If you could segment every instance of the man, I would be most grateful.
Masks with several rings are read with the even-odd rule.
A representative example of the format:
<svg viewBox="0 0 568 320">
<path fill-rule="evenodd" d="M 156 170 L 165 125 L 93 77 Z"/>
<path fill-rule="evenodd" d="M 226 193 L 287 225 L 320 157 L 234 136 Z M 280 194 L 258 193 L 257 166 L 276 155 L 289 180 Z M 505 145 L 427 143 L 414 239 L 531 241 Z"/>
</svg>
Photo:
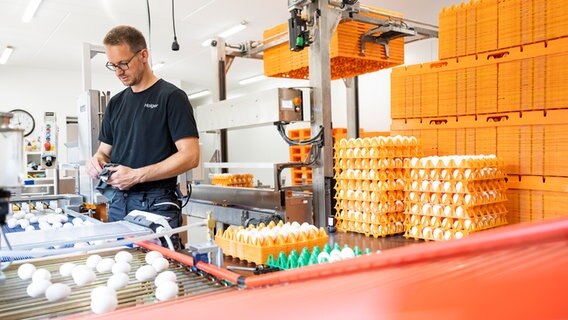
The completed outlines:
<svg viewBox="0 0 568 320">
<path fill-rule="evenodd" d="M 108 32 L 104 39 L 105 50 L 108 60 L 106 67 L 112 71 L 127 88 L 111 98 L 106 109 L 99 135 L 100 147 L 87 165 L 87 172 L 91 178 L 97 179 L 105 164 L 112 163 L 117 165 L 107 169 L 112 172 L 106 183 L 117 189 L 108 204 L 108 221 L 121 221 L 131 210 L 140 210 L 154 213 L 167 217 L 172 228 L 182 225 L 181 204 L 176 194 L 177 175 L 196 167 L 199 160 L 199 137 L 191 105 L 185 93 L 180 89 L 153 74 L 149 61 L 149 54 L 144 37 L 141 32 L 131 26 L 117 26 Z M 176 234 L 172 239 L 176 248 L 180 247 L 179 238 Z"/>
</svg>

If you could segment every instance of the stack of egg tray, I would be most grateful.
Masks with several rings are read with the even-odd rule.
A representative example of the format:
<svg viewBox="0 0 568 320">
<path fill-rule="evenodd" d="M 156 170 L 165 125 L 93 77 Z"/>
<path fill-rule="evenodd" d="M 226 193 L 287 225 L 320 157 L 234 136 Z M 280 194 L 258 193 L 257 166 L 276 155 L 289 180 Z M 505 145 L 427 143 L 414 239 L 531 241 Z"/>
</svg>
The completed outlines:
<svg viewBox="0 0 568 320">
<path fill-rule="evenodd" d="M 305 223 L 301 225 L 296 222 L 284 224 L 281 220 L 277 225 L 273 221 L 266 227 L 262 222 L 257 228 L 251 225 L 247 228 L 241 227 L 231 226 L 224 231 L 219 231 L 215 237 L 215 241 L 222 250 L 224 254 L 250 262 L 258 264 L 262 264 L 266 262 L 269 255 L 277 256 L 281 251 L 288 254 L 293 250 L 300 251 L 303 247 L 311 248 L 315 246 L 322 246 L 326 244 L 328 240 L 328 236 L 323 227 L 319 229 L 313 225 Z"/>
<path fill-rule="evenodd" d="M 404 38 L 394 39 L 389 42 L 389 55 L 387 56 L 384 46 L 370 42 L 366 43 L 364 55 L 360 50 L 360 38 L 363 34 L 376 26 L 369 24 L 353 21 L 347 21 L 339 24 L 335 33 L 331 36 L 330 45 L 330 57 L 331 79 L 347 78 L 403 64 L 404 60 Z M 288 41 L 264 50 L 264 72 L 266 76 L 302 79 L 307 79 L 309 75 L 308 48 L 299 52 L 290 50 Z M 283 37 L 288 38 L 288 23 L 283 23 L 272 28 L 265 30 L 263 34 L 263 42 L 264 46 L 270 46 L 272 42 L 277 41 Z M 361 13 L 361 15 L 388 20 L 388 16 L 372 13 Z M 401 17 L 401 14 L 383 10 L 373 9 L 373 10 L 390 16 Z"/>
<path fill-rule="evenodd" d="M 214 174 L 210 175 L 211 184 L 216 185 L 232 187 L 247 187 L 251 188 L 254 187 L 254 174 Z"/>
<path fill-rule="evenodd" d="M 491 155 L 457 156 L 430 157 L 407 159 L 404 164 L 406 169 L 406 201 L 405 237 L 409 238 L 431 240 L 443 240 L 458 239 L 472 232 L 500 226 L 507 223 L 506 215 L 507 211 L 504 203 L 506 199 L 506 186 L 503 162 L 492 154 Z"/>
<path fill-rule="evenodd" d="M 404 176 L 403 159 L 421 156 L 421 149 L 416 137 L 398 136 L 381 137 L 341 140 L 335 145 L 335 176 L 336 182 L 335 189 L 337 229 L 343 233 L 349 231 L 376 237 L 391 235 L 404 232 Z"/>
</svg>

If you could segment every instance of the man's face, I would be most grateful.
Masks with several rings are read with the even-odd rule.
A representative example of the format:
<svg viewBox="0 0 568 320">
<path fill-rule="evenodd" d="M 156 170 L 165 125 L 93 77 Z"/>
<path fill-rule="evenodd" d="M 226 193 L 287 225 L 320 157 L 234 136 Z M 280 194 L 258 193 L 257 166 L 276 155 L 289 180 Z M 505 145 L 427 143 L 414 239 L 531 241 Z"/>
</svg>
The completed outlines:
<svg viewBox="0 0 568 320">
<path fill-rule="evenodd" d="M 108 60 L 107 66 L 110 65 L 115 69 L 115 74 L 125 86 L 135 86 L 141 82 L 144 70 L 143 55 L 146 49 L 143 49 L 137 52 L 132 52 L 127 44 L 121 44 L 119 45 L 109 45 L 105 46 L 105 50 Z"/>
</svg>

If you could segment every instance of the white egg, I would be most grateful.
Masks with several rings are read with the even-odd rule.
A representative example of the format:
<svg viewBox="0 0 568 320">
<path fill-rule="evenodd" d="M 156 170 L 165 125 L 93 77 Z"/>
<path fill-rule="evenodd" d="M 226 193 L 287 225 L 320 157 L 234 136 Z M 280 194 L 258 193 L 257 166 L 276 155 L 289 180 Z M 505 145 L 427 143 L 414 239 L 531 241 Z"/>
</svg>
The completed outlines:
<svg viewBox="0 0 568 320">
<path fill-rule="evenodd" d="M 177 282 L 177 277 L 175 273 L 173 271 L 167 270 L 158 274 L 154 282 L 156 286 L 160 286 L 160 284 L 166 281 Z"/>
<path fill-rule="evenodd" d="M 118 304 L 117 298 L 113 296 L 107 295 L 102 295 L 94 299 L 91 299 L 91 302 L 90 306 L 92 311 L 97 314 L 102 314 L 115 310 Z"/>
<path fill-rule="evenodd" d="M 165 301 L 176 297 L 178 293 L 179 289 L 177 283 L 170 281 L 164 281 L 156 288 L 156 292 L 155 294 L 156 298 L 160 301 Z"/>
<path fill-rule="evenodd" d="M 153 260 L 157 258 L 162 258 L 163 256 L 160 252 L 156 251 L 149 251 L 145 256 L 145 260 L 147 264 L 152 264 Z"/>
<path fill-rule="evenodd" d="M 69 263 L 69 262 L 61 265 L 59 269 L 59 272 L 61 276 L 66 277 L 71 276 L 72 272 L 72 270 L 77 266 L 73 263 Z"/>
<path fill-rule="evenodd" d="M 351 248 L 347 247 L 344 247 L 341 251 L 341 255 L 342 259 L 349 259 L 355 257 L 355 253 L 354 252 Z"/>
<path fill-rule="evenodd" d="M 22 211 L 18 211 L 13 213 L 13 218 L 17 220 L 21 219 L 25 217 L 26 213 Z"/>
<path fill-rule="evenodd" d="M 104 258 L 97 264 L 96 268 L 97 272 L 102 273 L 112 272 L 111 271 L 115 263 L 114 259 L 112 258 Z"/>
<path fill-rule="evenodd" d="M 98 286 L 91 291 L 91 299 L 93 299 L 97 298 L 101 296 L 112 296 L 116 298 L 116 291 L 112 288 L 105 286 Z"/>
<path fill-rule="evenodd" d="M 133 257 L 131 253 L 126 251 L 119 251 L 115 256 L 114 258 L 116 262 L 124 262 L 129 263 L 132 261 Z"/>
<path fill-rule="evenodd" d="M 157 258 L 152 261 L 152 267 L 157 271 L 155 272 L 160 272 L 165 270 L 168 269 L 169 265 L 169 261 L 164 258 L 160 257 L 161 258 Z"/>
<path fill-rule="evenodd" d="M 156 270 L 150 265 L 145 265 L 141 267 L 136 271 L 136 279 L 139 281 L 149 281 L 155 278 L 157 273 Z"/>
<path fill-rule="evenodd" d="M 64 214 L 60 214 L 59 217 L 61 223 L 64 223 L 68 221 L 69 220 L 68 216 Z"/>
<path fill-rule="evenodd" d="M 71 228 L 75 226 L 71 223 L 67 222 L 65 223 L 64 223 L 62 227 L 65 228 Z"/>
<path fill-rule="evenodd" d="M 14 218 L 11 218 L 6 221 L 8 228 L 15 228 L 18 224 L 18 220 Z"/>
<path fill-rule="evenodd" d="M 86 263 L 87 266 L 92 269 L 95 269 L 99 263 L 102 259 L 102 257 L 98 255 L 92 255 L 87 258 Z"/>
<path fill-rule="evenodd" d="M 318 263 L 322 263 L 329 262 L 330 256 L 327 252 L 323 251 L 320 253 L 319 253 L 317 258 L 318 262 Z"/>
<path fill-rule="evenodd" d="M 32 215 L 29 219 L 30 223 L 37 223 L 39 219 L 37 216 L 32 214 L 33 216 Z"/>
<path fill-rule="evenodd" d="M 75 267 L 72 271 L 72 276 L 74 281 L 76 285 L 81 286 L 83 286 L 91 283 L 95 281 L 96 280 L 96 276 L 93 270 L 92 270 L 88 267 L 83 265 Z"/>
<path fill-rule="evenodd" d="M 82 225 L 83 224 L 83 220 L 80 218 L 77 217 L 72 219 L 72 223 L 76 226 L 78 225 Z"/>
<path fill-rule="evenodd" d="M 51 274 L 47 269 L 42 268 L 35 270 L 35 271 L 32 276 L 32 281 L 37 281 L 41 279 L 46 280 L 51 280 Z"/>
<path fill-rule="evenodd" d="M 109 278 L 107 282 L 107 286 L 112 289 L 117 290 L 124 287 L 128 285 L 129 281 L 129 278 L 127 274 L 123 273 L 117 273 L 119 274 L 115 274 L 110 277 Z"/>
<path fill-rule="evenodd" d="M 34 298 L 42 296 L 46 292 L 47 288 L 52 284 L 49 280 L 41 279 L 37 281 L 33 281 L 27 288 L 26 291 L 29 296 Z"/>
<path fill-rule="evenodd" d="M 123 273 L 128 274 L 128 271 L 129 273 L 131 269 L 131 265 L 129 263 L 121 261 L 114 263 L 114 265 L 112 267 L 112 273 L 114 274 Z"/>
<path fill-rule="evenodd" d="M 70 295 L 71 291 L 70 287 L 68 285 L 61 283 L 56 283 L 51 285 L 46 289 L 45 294 L 47 300 L 52 301 L 58 301 L 62 300 L 66 298 Z"/>
<path fill-rule="evenodd" d="M 63 225 L 62 224 L 60 221 L 57 221 L 53 223 L 52 226 L 53 229 L 58 229 L 62 228 Z"/>
<path fill-rule="evenodd" d="M 26 280 L 30 279 L 36 270 L 36 268 L 33 264 L 29 263 L 24 263 L 19 267 L 17 272 L 20 279 L 25 280 Z"/>
<path fill-rule="evenodd" d="M 20 219 L 17 221 L 20 226 L 20 227 L 24 229 L 30 225 L 30 222 L 28 220 L 24 219 Z"/>
<path fill-rule="evenodd" d="M 49 223 L 45 222 L 39 222 L 38 227 L 39 225 L 40 230 L 47 230 L 52 229 L 51 225 Z"/>
<path fill-rule="evenodd" d="M 28 225 L 25 229 L 26 233 L 27 232 L 35 231 L 36 230 L 34 226 L 32 225 Z"/>
</svg>

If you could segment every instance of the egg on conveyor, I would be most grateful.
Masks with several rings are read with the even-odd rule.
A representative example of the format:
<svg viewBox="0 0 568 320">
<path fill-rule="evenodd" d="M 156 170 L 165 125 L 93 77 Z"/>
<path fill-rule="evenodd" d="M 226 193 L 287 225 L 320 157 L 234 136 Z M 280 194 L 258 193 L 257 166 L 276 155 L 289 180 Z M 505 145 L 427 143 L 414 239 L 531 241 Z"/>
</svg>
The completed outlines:
<svg viewBox="0 0 568 320">
<path fill-rule="evenodd" d="M 129 263 L 132 261 L 133 257 L 131 253 L 126 251 L 119 251 L 115 256 L 114 258 L 116 262 L 124 262 Z"/>
<path fill-rule="evenodd" d="M 155 269 L 150 265 L 145 265 L 141 267 L 136 271 L 136 279 L 139 281 L 149 281 L 155 278 L 157 273 Z"/>
<path fill-rule="evenodd" d="M 169 267 L 169 263 L 168 260 L 162 257 L 161 257 L 154 259 L 152 262 L 152 267 L 157 271 L 155 272 L 160 272 L 165 270 Z"/>
<path fill-rule="evenodd" d="M 94 289 L 91 293 L 91 302 L 90 306 L 92 311 L 97 314 L 101 314 L 109 312 L 115 310 L 118 304 L 116 293 L 113 289 L 105 286 L 101 286 Z"/>
<path fill-rule="evenodd" d="M 129 278 L 127 274 L 123 273 L 119 273 L 111 276 L 107 281 L 107 286 L 112 289 L 117 290 L 124 287 L 128 285 L 129 281 Z"/>
<path fill-rule="evenodd" d="M 65 228 L 71 228 L 75 226 L 71 223 L 67 222 L 65 223 L 64 223 L 62 227 Z"/>
<path fill-rule="evenodd" d="M 95 269 L 99 263 L 102 259 L 102 257 L 98 255 L 92 255 L 87 258 L 86 263 L 87 266 L 92 269 Z"/>
<path fill-rule="evenodd" d="M 47 269 L 41 268 L 36 270 L 33 272 L 32 279 L 32 281 L 37 281 L 41 279 L 46 280 L 51 280 L 51 274 Z"/>
<path fill-rule="evenodd" d="M 163 256 L 160 252 L 156 251 L 150 251 L 145 255 L 145 259 L 146 263 L 151 265 L 153 261 L 157 258 L 163 258 Z"/>
<path fill-rule="evenodd" d="M 70 295 L 71 291 L 70 287 L 68 285 L 61 283 L 56 283 L 51 285 L 46 289 L 45 294 L 47 300 L 52 301 L 58 301 L 62 300 L 66 298 Z"/>
<path fill-rule="evenodd" d="M 21 228 L 26 229 L 30 224 L 30 222 L 28 220 L 24 219 L 21 219 L 17 220 L 17 222 L 20 226 Z"/>
<path fill-rule="evenodd" d="M 34 298 L 42 296 L 46 292 L 47 288 L 52 284 L 49 280 L 41 279 L 37 281 L 33 281 L 27 288 L 26 291 L 28 295 L 29 296 Z"/>
<path fill-rule="evenodd" d="M 96 268 L 97 272 L 102 273 L 112 272 L 111 271 L 115 262 L 113 258 L 104 258 L 97 264 Z"/>
<path fill-rule="evenodd" d="M 72 271 L 72 276 L 74 281 L 76 285 L 81 286 L 89 284 L 95 281 L 96 280 L 96 276 L 93 270 L 92 270 L 88 267 L 84 265 L 83 265 L 75 267 Z"/>
<path fill-rule="evenodd" d="M 156 288 L 155 297 L 160 301 L 165 301 L 176 297 L 178 293 L 179 289 L 177 283 L 170 281 L 164 281 Z"/>
<path fill-rule="evenodd" d="M 112 273 L 114 274 L 123 273 L 127 274 L 131 270 L 131 266 L 129 263 L 121 261 L 114 263 L 114 265 L 112 267 Z"/>
<path fill-rule="evenodd" d="M 26 233 L 27 232 L 35 231 L 36 230 L 34 226 L 32 225 L 28 225 L 25 229 Z"/>
<path fill-rule="evenodd" d="M 175 273 L 173 271 L 167 270 L 158 274 L 154 282 L 157 287 L 161 285 L 160 284 L 166 281 L 176 282 L 177 281 L 177 277 Z"/>
<path fill-rule="evenodd" d="M 61 265 L 59 269 L 59 272 L 61 276 L 66 277 L 71 276 L 72 272 L 72 270 L 77 266 L 73 263 L 69 263 L 69 262 Z"/>
<path fill-rule="evenodd" d="M 17 220 L 20 219 L 21 219 L 25 217 L 26 213 L 22 211 L 18 211 L 13 213 L 13 218 Z"/>
<path fill-rule="evenodd" d="M 32 276 L 36 270 L 36 268 L 33 264 L 29 263 L 23 263 L 25 264 L 20 265 L 17 272 L 20 279 L 25 280 L 32 278 Z"/>
<path fill-rule="evenodd" d="M 34 216 L 32 216 L 28 219 L 30 223 L 37 223 L 39 219 L 37 216 L 32 214 Z"/>
<path fill-rule="evenodd" d="M 7 224 L 8 228 L 15 228 L 18 224 L 18 220 L 14 218 L 11 218 L 7 220 Z"/>
</svg>

